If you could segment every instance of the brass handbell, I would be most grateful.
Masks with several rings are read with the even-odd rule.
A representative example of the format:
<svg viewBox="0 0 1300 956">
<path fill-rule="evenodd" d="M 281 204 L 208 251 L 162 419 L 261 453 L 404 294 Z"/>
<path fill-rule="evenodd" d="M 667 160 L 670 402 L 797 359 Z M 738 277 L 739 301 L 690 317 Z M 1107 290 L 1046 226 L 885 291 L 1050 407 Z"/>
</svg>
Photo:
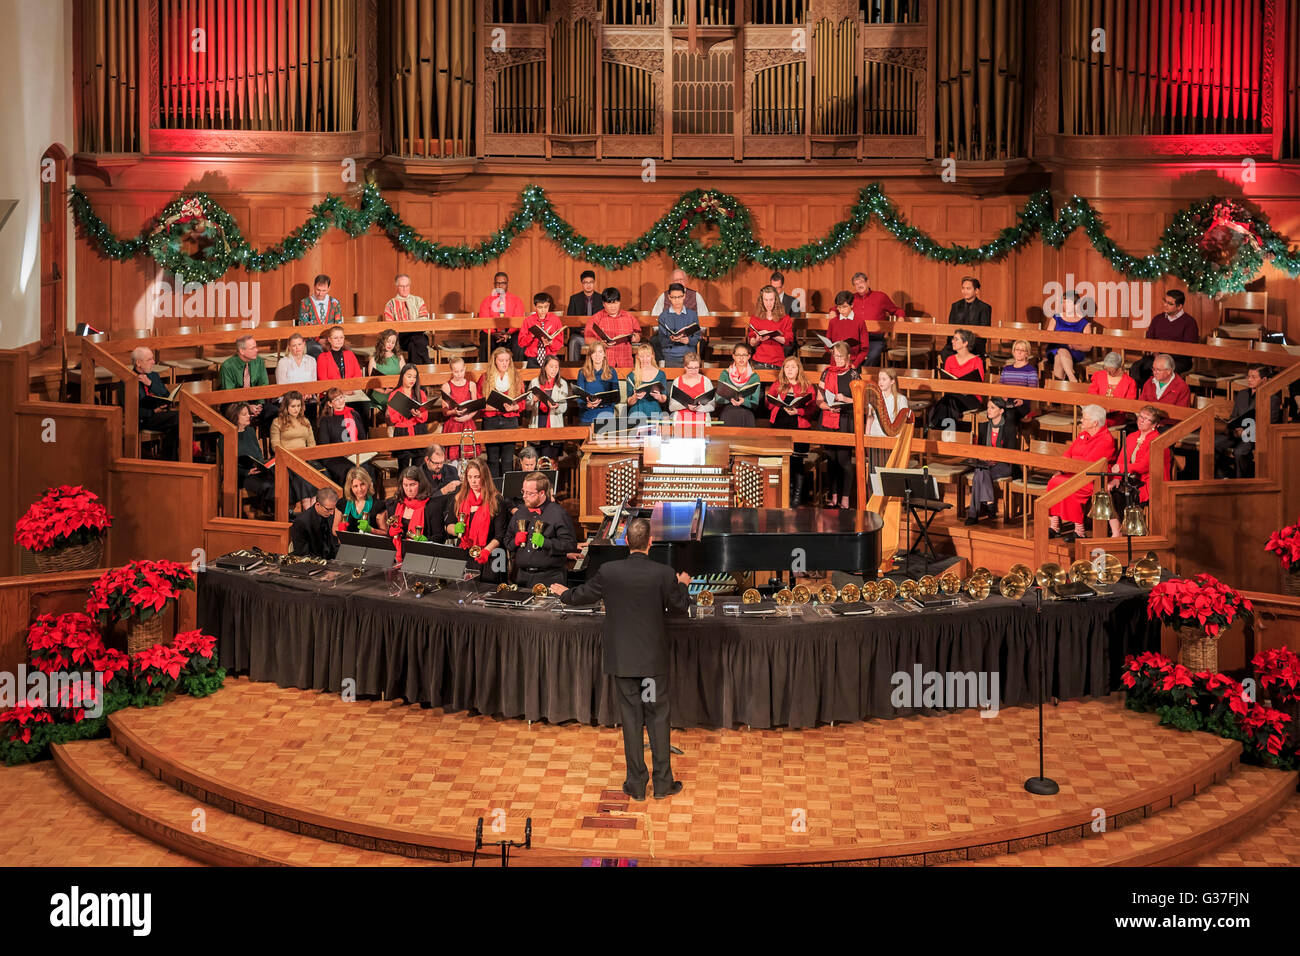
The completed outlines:
<svg viewBox="0 0 1300 956">
<path fill-rule="evenodd" d="M 354 567 L 351 573 L 351 579 L 356 580 L 362 577 L 364 573 L 364 569 L 361 567 Z"/>
<path fill-rule="evenodd" d="M 990 570 L 982 565 L 974 569 L 968 579 L 968 582 L 979 579 L 987 580 L 991 583 L 993 576 Z"/>
<path fill-rule="evenodd" d="M 483 547 L 475 545 L 468 548 L 468 554 L 471 559 L 476 560 L 480 555 Z"/>
<path fill-rule="evenodd" d="M 1068 575 L 1059 565 L 1053 562 L 1044 562 L 1035 573 L 1035 580 L 1039 587 L 1046 590 L 1064 584 L 1068 582 Z"/>
<path fill-rule="evenodd" d="M 998 589 L 1002 597 L 1014 600 L 1021 599 L 1028 589 L 1028 579 L 1021 573 L 1012 571 L 1003 576 L 999 582 Z"/>
<path fill-rule="evenodd" d="M 919 593 L 923 596 L 931 597 L 937 595 L 939 588 L 938 579 L 932 575 L 924 575 L 917 581 Z"/>
<path fill-rule="evenodd" d="M 984 601 L 989 595 L 992 588 L 992 575 L 981 575 L 976 573 L 966 580 L 965 589 L 969 597 L 976 601 Z"/>
<path fill-rule="evenodd" d="M 914 599 L 920 590 L 920 587 L 917 581 L 910 579 L 902 581 L 898 586 L 898 596 L 904 599 Z"/>
<path fill-rule="evenodd" d="M 811 599 L 811 591 L 806 585 L 800 584 L 793 589 L 792 593 L 794 604 L 800 606 L 808 604 Z"/>
<path fill-rule="evenodd" d="M 1137 561 L 1128 569 L 1127 573 L 1141 589 L 1150 590 L 1160 581 L 1162 571 L 1158 559 L 1153 551 L 1149 551 L 1147 555 Z"/>
<path fill-rule="evenodd" d="M 1091 499 L 1089 517 L 1094 520 L 1103 521 L 1108 521 L 1116 517 L 1110 493 L 1103 489 L 1095 491 Z"/>
<path fill-rule="evenodd" d="M 748 605 L 753 604 L 757 604 L 761 602 L 761 593 L 755 588 L 749 588 L 744 591 L 742 595 L 742 603 Z"/>
<path fill-rule="evenodd" d="M 1034 577 L 1034 572 L 1028 565 L 1021 563 L 1015 563 L 1008 569 L 1007 574 L 1019 574 L 1024 578 L 1027 583 L 1033 581 Z"/>
<path fill-rule="evenodd" d="M 792 591 L 787 588 L 782 588 L 775 593 L 774 598 L 777 605 L 783 607 L 792 605 L 794 600 Z"/>
<path fill-rule="evenodd" d="M 423 581 L 417 581 L 412 587 L 413 593 L 418 597 L 422 597 L 426 592 L 428 588 L 428 584 Z"/>
<path fill-rule="evenodd" d="M 1142 508 L 1138 506 L 1130 506 L 1125 509 L 1121 529 L 1122 534 L 1130 537 L 1144 536 L 1148 533 L 1148 528 L 1145 515 Z"/>
<path fill-rule="evenodd" d="M 817 590 L 817 599 L 819 604 L 823 605 L 827 605 L 835 603 L 838 597 L 838 591 L 831 583 L 825 583 Z"/>
<path fill-rule="evenodd" d="M 899 589 L 895 581 L 889 578 L 883 578 L 878 582 L 878 591 L 877 600 L 884 601 L 892 600 L 897 597 Z"/>
<path fill-rule="evenodd" d="M 862 597 L 863 589 L 854 583 L 849 583 L 842 588 L 840 594 L 840 598 L 844 603 L 851 604 L 858 603 Z"/>
<path fill-rule="evenodd" d="M 496 590 L 498 593 L 512 591 L 516 591 L 518 588 L 517 584 L 509 582 L 502 582 L 497 586 Z"/>
<path fill-rule="evenodd" d="M 1121 560 L 1116 556 L 1108 552 L 1102 555 L 1101 567 L 1097 569 L 1097 583 L 1104 586 L 1115 584 L 1123 577 L 1124 570 Z"/>
<path fill-rule="evenodd" d="M 949 596 L 953 596 L 959 594 L 961 590 L 961 579 L 959 574 L 953 569 L 949 569 L 942 574 L 938 580 L 939 587 L 943 594 Z"/>
<path fill-rule="evenodd" d="M 1090 586 L 1095 585 L 1098 579 L 1098 574 L 1091 561 L 1081 559 L 1072 563 L 1069 570 L 1069 578 L 1072 583 L 1083 583 Z"/>
<path fill-rule="evenodd" d="M 705 607 L 712 607 L 714 603 L 714 593 L 710 590 L 702 590 L 695 598 L 697 605 Z"/>
<path fill-rule="evenodd" d="M 546 584 L 538 583 L 533 585 L 531 590 L 534 597 L 543 597 L 547 595 L 549 590 Z"/>
</svg>

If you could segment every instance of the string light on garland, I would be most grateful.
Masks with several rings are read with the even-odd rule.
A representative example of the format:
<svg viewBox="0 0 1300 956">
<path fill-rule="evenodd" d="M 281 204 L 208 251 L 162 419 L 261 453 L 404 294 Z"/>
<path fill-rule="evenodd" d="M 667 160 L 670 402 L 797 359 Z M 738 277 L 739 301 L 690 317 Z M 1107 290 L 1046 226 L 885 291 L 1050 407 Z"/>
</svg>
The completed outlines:
<svg viewBox="0 0 1300 956">
<path fill-rule="evenodd" d="M 877 182 L 862 188 L 845 218 L 831 226 L 825 236 L 794 247 L 775 249 L 754 239 L 750 212 L 736 197 L 713 189 L 686 192 L 642 235 L 622 245 L 594 244 L 557 212 L 542 186 L 531 184 L 522 189 L 518 208 L 479 244 L 449 245 L 425 238 L 398 215 L 374 183 L 366 183 L 355 208 L 332 193 L 312 207 L 310 217 L 278 243 L 258 252 L 249 245 L 231 214 L 204 192 L 175 197 L 159 213 L 154 228 L 131 239 L 118 239 L 97 214 L 85 193 L 73 186 L 68 200 L 82 235 L 107 258 L 123 262 L 145 255 L 186 282 L 212 282 L 234 267 L 254 272 L 273 271 L 304 257 L 330 228 L 339 228 L 355 239 L 376 226 L 386 233 L 396 248 L 414 260 L 450 270 L 484 265 L 501 257 L 525 230 L 536 225 L 570 257 L 611 270 L 622 269 L 663 251 L 692 278 L 717 279 L 746 262 L 784 271 L 799 271 L 837 258 L 875 219 L 895 238 L 928 260 L 949 265 L 971 265 L 999 261 L 1036 238 L 1057 249 L 1079 228 L 1118 274 L 1149 281 L 1173 274 L 1195 292 L 1216 296 L 1242 290 L 1267 261 L 1293 277 L 1300 276 L 1300 251 L 1272 230 L 1267 218 L 1231 200 L 1212 197 L 1177 212 L 1152 254 L 1139 257 L 1124 252 L 1110 239 L 1104 221 L 1088 201 L 1075 195 L 1055 213 L 1047 189 L 1031 195 L 1011 225 L 978 246 L 942 243 L 906 221 Z M 693 235 L 699 228 L 716 227 L 717 239 L 705 244 Z"/>
</svg>

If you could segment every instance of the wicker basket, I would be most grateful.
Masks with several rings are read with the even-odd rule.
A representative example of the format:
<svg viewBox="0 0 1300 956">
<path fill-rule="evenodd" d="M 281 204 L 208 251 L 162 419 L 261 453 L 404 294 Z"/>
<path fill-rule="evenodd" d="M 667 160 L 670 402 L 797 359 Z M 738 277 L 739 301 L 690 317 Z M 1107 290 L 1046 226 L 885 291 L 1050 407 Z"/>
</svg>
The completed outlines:
<svg viewBox="0 0 1300 956">
<path fill-rule="evenodd" d="M 1204 630 L 1199 629 L 1181 629 L 1177 632 L 1179 637 L 1179 663 L 1186 667 L 1193 673 L 1207 672 L 1218 673 L 1217 653 L 1218 647 L 1218 636 L 1208 636 Z"/>
<path fill-rule="evenodd" d="M 132 618 L 127 627 L 127 653 L 132 655 L 162 642 L 167 626 L 167 621 L 166 617 L 170 602 L 146 621 L 142 622 Z"/>
<path fill-rule="evenodd" d="M 1284 592 L 1289 595 L 1300 596 L 1300 568 L 1287 572 L 1284 577 Z"/>
<path fill-rule="evenodd" d="M 84 544 L 54 548 L 33 552 L 33 562 L 40 573 L 47 573 L 86 569 L 100 567 L 103 548 L 102 536 Z"/>
</svg>

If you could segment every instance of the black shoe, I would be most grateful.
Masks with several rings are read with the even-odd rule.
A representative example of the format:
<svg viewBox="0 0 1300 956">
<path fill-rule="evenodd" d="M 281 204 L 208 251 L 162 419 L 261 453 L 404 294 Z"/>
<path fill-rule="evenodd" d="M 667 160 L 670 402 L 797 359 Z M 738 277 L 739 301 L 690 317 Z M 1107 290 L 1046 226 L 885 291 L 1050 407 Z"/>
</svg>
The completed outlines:
<svg viewBox="0 0 1300 956">
<path fill-rule="evenodd" d="M 1061 533 L 1057 529 L 1049 527 L 1048 534 L 1049 539 L 1054 538 L 1060 537 Z"/>
<path fill-rule="evenodd" d="M 654 793 L 654 798 L 658 800 L 667 798 L 682 792 L 684 785 L 679 779 L 672 784 L 667 793 L 661 794 L 657 792 Z"/>
<path fill-rule="evenodd" d="M 645 801 L 645 792 L 643 788 L 640 792 L 633 791 L 626 782 L 622 786 L 622 791 L 632 799 L 638 801 Z"/>
<path fill-rule="evenodd" d="M 1061 535 L 1062 541 L 1067 544 L 1073 544 L 1078 537 L 1074 531 L 1069 531 Z"/>
<path fill-rule="evenodd" d="M 964 522 L 966 526 L 972 526 L 978 523 L 979 519 L 979 515 L 968 515 Z"/>
<path fill-rule="evenodd" d="M 985 515 L 991 520 L 997 520 L 998 515 L 997 505 L 995 501 L 991 503 L 985 503 L 984 506 Z"/>
</svg>

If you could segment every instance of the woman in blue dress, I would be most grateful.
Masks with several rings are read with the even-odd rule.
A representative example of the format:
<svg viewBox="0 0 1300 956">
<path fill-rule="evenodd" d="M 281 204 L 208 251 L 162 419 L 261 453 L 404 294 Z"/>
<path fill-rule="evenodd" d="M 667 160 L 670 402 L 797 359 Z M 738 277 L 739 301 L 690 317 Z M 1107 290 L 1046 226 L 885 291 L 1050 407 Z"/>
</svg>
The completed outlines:
<svg viewBox="0 0 1300 956">
<path fill-rule="evenodd" d="M 1086 333 L 1091 331 L 1093 308 L 1093 300 L 1085 297 L 1078 297 L 1075 291 L 1066 292 L 1062 308 L 1063 315 L 1052 315 L 1047 331 L 1059 331 L 1071 333 Z M 1086 354 L 1083 350 L 1065 346 L 1050 346 L 1047 353 L 1053 364 L 1052 373 L 1054 379 L 1076 382 L 1075 364 L 1083 359 Z"/>
</svg>

